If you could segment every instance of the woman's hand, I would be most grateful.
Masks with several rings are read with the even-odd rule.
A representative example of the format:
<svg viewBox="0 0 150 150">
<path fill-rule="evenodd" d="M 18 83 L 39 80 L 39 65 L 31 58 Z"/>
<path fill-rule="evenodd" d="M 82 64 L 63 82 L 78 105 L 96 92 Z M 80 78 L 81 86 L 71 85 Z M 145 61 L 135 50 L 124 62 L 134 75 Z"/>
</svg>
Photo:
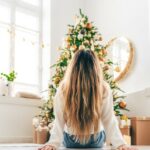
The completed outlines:
<svg viewBox="0 0 150 150">
<path fill-rule="evenodd" d="M 54 146 L 50 145 L 47 145 L 43 146 L 44 147 L 37 149 L 40 150 L 56 150 L 56 148 Z"/>
<path fill-rule="evenodd" d="M 118 149 L 119 150 L 139 150 L 137 148 L 128 146 L 126 145 L 121 145 L 123 146 L 119 146 Z"/>
</svg>

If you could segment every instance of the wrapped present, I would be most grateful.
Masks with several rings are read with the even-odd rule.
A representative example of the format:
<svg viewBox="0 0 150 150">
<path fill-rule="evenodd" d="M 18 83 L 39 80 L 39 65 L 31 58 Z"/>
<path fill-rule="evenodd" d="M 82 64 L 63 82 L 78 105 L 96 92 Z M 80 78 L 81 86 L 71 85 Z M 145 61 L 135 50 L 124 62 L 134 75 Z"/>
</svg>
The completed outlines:
<svg viewBox="0 0 150 150">
<path fill-rule="evenodd" d="M 53 123 L 51 123 L 48 125 L 46 124 L 48 123 L 43 120 L 39 120 L 39 119 L 35 117 L 34 119 L 33 117 L 33 123 L 32 121 L 33 127 L 33 143 L 42 144 L 46 143 L 48 140 L 50 135 L 49 132 L 53 125 Z"/>
<path fill-rule="evenodd" d="M 131 145 L 131 136 L 125 135 L 123 135 L 124 140 L 125 140 L 128 145 Z"/>
<path fill-rule="evenodd" d="M 33 143 L 37 143 L 37 131 L 36 130 L 37 128 L 40 124 L 40 120 L 39 119 L 35 117 L 34 119 L 33 117 L 32 124 L 33 138 Z"/>
<path fill-rule="evenodd" d="M 120 130 L 123 136 L 124 135 L 130 136 L 130 126 L 123 126 L 125 127 L 120 127 Z"/>
<path fill-rule="evenodd" d="M 125 120 L 121 119 L 123 120 L 120 120 L 120 127 L 129 126 L 131 126 L 131 122 L 130 119 Z"/>
<path fill-rule="evenodd" d="M 36 130 L 37 132 L 37 144 L 43 144 L 47 142 L 49 138 L 49 130 L 48 126 L 44 125 L 44 127 L 42 123 L 41 126 L 40 124 Z"/>
<path fill-rule="evenodd" d="M 35 127 L 33 126 L 32 125 L 32 129 L 33 139 L 33 143 L 37 143 L 37 132 Z"/>
</svg>

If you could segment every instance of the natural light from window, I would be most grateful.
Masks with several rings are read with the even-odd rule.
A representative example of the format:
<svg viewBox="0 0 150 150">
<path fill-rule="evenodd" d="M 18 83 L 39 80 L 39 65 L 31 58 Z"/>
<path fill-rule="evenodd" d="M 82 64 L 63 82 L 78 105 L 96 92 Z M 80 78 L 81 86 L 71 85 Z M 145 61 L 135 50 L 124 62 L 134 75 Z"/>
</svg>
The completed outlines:
<svg viewBox="0 0 150 150">
<path fill-rule="evenodd" d="M 43 26 L 42 13 L 43 9 L 41 3 L 42 5 L 42 0 L 0 0 L 0 40 L 1 38 L 0 45 L 0 73 L 5 72 L 3 73 L 8 73 L 14 69 L 17 73 L 17 77 L 14 84 L 14 91 L 27 91 L 31 92 L 38 93 L 47 89 L 48 85 L 49 77 L 49 68 L 50 62 L 49 55 L 44 55 L 49 53 L 49 49 L 50 43 L 44 43 L 42 30 Z"/>
</svg>

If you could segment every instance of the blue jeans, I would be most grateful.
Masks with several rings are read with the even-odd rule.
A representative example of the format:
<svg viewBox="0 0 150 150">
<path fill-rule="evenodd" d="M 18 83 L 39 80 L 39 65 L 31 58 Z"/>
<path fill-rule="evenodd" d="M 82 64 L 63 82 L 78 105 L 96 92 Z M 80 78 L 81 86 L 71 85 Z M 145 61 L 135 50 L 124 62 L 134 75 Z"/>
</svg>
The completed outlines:
<svg viewBox="0 0 150 150">
<path fill-rule="evenodd" d="M 79 142 L 75 141 L 74 136 L 72 135 L 67 134 L 69 133 L 64 132 L 63 134 L 64 138 L 63 143 L 66 148 L 99 148 L 103 147 L 104 144 L 106 139 L 106 136 L 104 131 L 101 131 L 101 132 L 97 134 L 95 140 L 94 137 L 93 133 L 90 137 L 90 139 L 88 143 L 84 144 L 80 144 Z"/>
</svg>

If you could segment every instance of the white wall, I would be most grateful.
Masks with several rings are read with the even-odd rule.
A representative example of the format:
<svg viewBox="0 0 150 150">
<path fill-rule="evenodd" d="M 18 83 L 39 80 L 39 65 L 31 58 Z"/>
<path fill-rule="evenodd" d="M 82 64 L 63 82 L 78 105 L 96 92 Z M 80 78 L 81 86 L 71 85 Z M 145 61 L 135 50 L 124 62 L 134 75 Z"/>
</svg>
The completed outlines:
<svg viewBox="0 0 150 150">
<path fill-rule="evenodd" d="M 67 25 L 70 24 L 74 24 L 75 14 L 78 14 L 79 10 L 79 8 L 83 8 L 84 6 L 84 0 L 51 0 L 51 64 L 57 63 L 56 62 L 57 58 L 58 60 L 59 52 L 58 53 L 57 49 L 62 43 L 62 40 L 66 33 L 67 29 Z M 51 73 L 52 75 L 52 72 Z"/>
<path fill-rule="evenodd" d="M 149 110 L 150 102 L 150 88 L 146 88 L 146 89 L 136 92 L 131 93 L 127 95 L 126 100 L 128 107 L 129 111 L 130 110 L 129 112 L 125 112 L 127 116 L 128 115 L 130 117 L 134 117 L 136 116 L 141 117 L 145 116 L 143 117 L 150 117 L 150 108 Z"/>
<path fill-rule="evenodd" d="M 142 89 L 146 87 L 150 87 L 150 72 L 149 68 L 150 62 L 150 42 L 149 37 L 150 33 L 149 31 L 150 23 L 149 25 L 150 19 L 150 13 L 149 11 L 150 7 L 150 3 L 146 0 L 113 0 L 114 1 L 108 0 L 87 0 L 85 5 L 86 9 L 86 13 L 87 13 L 91 20 L 95 21 L 95 23 L 103 35 L 105 41 L 107 41 L 114 37 L 121 36 L 125 36 L 129 38 L 133 43 L 135 48 L 135 57 L 134 64 L 130 73 L 130 74 L 127 75 L 125 79 L 120 82 L 120 86 L 128 93 Z"/>
<path fill-rule="evenodd" d="M 30 143 L 33 141 L 32 134 L 32 120 L 38 113 L 39 115 L 39 109 L 38 107 L 42 105 L 42 101 L 38 100 L 27 99 L 21 98 L 15 98 L 3 96 L 0 96 L 0 143 Z"/>
</svg>

